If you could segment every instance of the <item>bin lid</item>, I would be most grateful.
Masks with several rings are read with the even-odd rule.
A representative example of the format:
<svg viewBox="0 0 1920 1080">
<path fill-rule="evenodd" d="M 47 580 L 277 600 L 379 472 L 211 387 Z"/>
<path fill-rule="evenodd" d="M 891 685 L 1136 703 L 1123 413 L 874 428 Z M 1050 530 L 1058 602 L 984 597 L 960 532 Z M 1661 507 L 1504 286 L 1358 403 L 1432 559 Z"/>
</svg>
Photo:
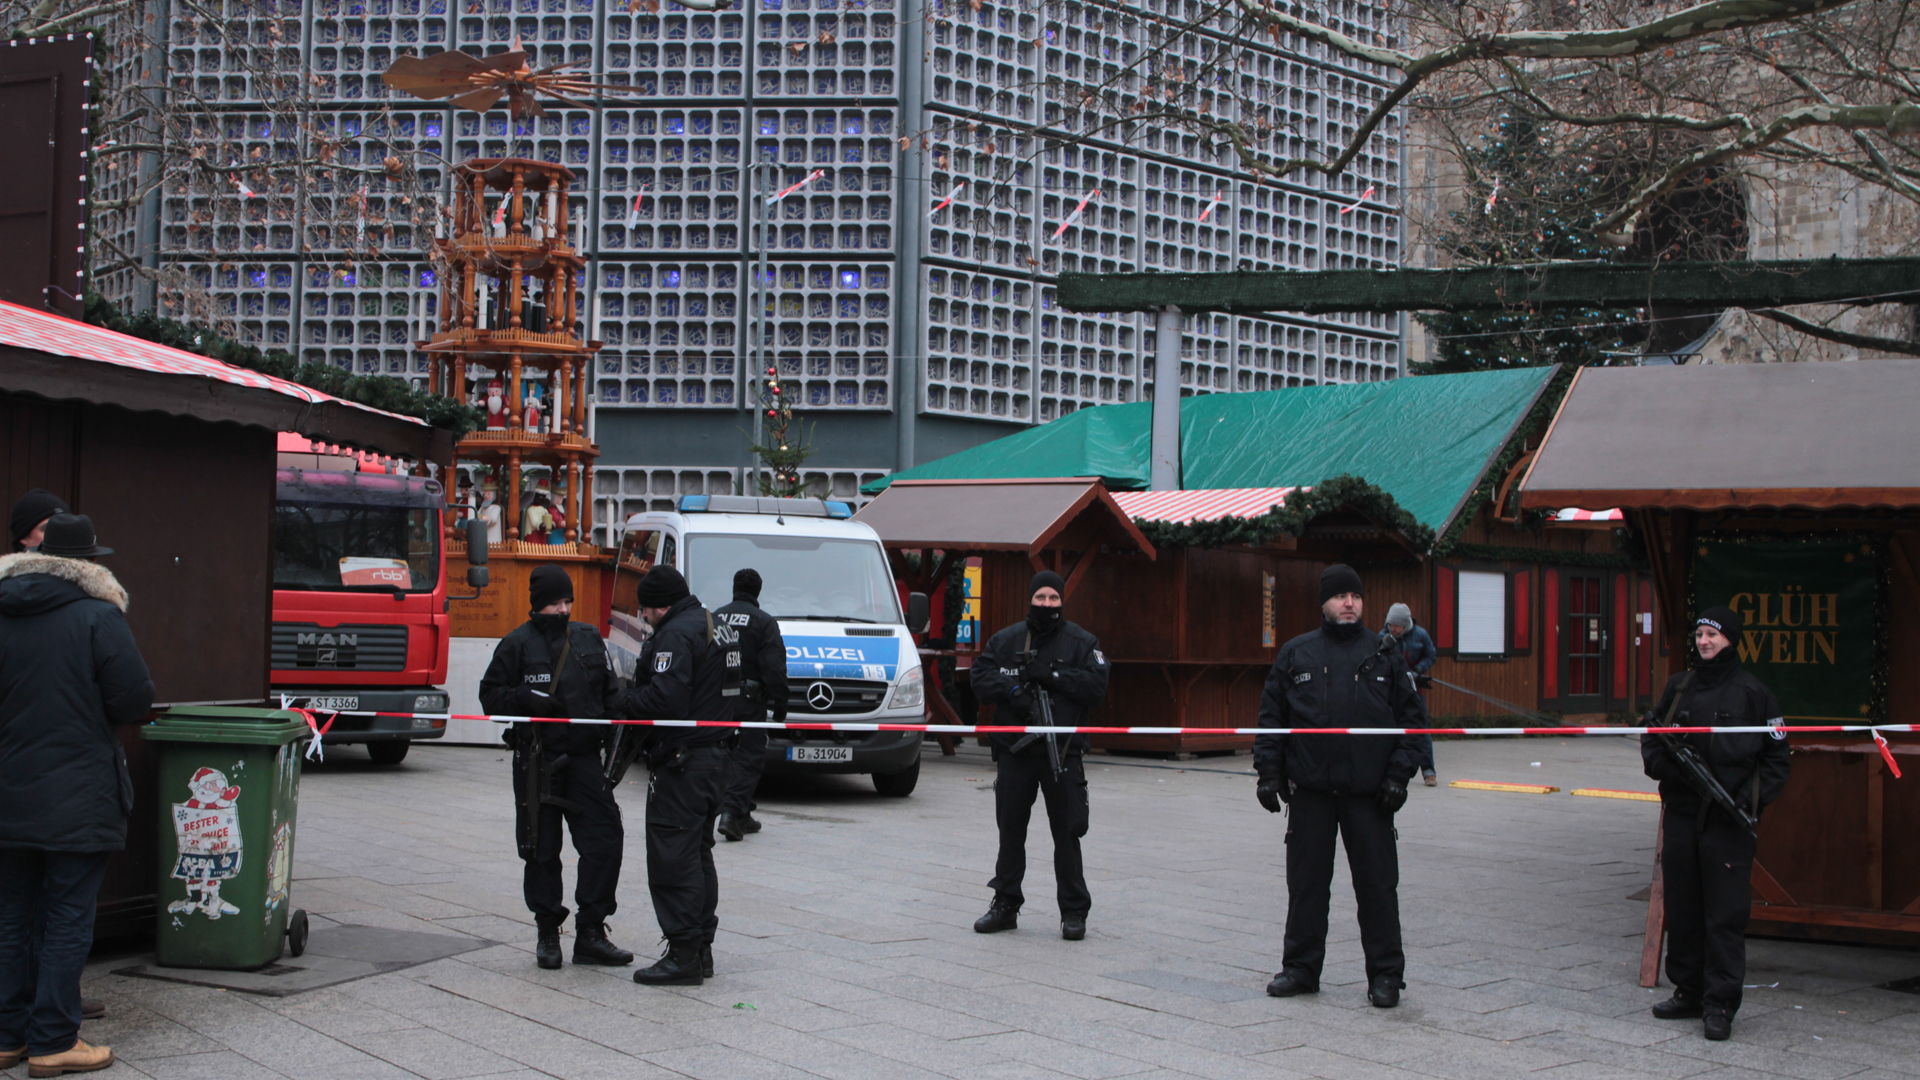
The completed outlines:
<svg viewBox="0 0 1920 1080">
<path fill-rule="evenodd" d="M 168 741 L 257 745 L 285 745 L 311 736 L 311 731 L 302 714 L 290 710 L 217 706 L 186 706 L 169 710 L 141 729 L 142 738 L 152 741 Z"/>
</svg>

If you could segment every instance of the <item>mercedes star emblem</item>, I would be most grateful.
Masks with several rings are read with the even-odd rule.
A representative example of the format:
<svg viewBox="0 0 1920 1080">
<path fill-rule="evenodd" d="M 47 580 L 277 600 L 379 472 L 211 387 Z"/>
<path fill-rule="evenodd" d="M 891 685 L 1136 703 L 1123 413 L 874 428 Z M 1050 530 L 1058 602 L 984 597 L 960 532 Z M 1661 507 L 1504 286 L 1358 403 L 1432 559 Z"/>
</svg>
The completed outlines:
<svg viewBox="0 0 1920 1080">
<path fill-rule="evenodd" d="M 806 698 L 808 706 L 815 711 L 826 711 L 833 705 L 835 698 L 834 688 L 825 682 L 814 682 L 807 687 Z"/>
</svg>

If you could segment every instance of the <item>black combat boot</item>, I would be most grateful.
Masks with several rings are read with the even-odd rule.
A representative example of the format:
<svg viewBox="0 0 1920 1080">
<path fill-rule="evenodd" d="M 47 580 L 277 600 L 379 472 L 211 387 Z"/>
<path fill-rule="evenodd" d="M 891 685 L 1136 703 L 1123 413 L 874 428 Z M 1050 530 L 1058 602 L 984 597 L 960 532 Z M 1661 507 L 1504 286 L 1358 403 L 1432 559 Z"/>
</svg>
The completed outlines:
<svg viewBox="0 0 1920 1080">
<path fill-rule="evenodd" d="M 1063 940 L 1076 941 L 1084 939 L 1086 932 L 1086 919 L 1084 915 L 1077 914 L 1063 916 L 1061 927 Z"/>
<path fill-rule="evenodd" d="M 718 815 L 716 823 L 717 832 L 728 841 L 742 841 L 745 834 L 737 818 L 730 812 L 724 811 Z"/>
<path fill-rule="evenodd" d="M 1724 1011 L 1713 1011 L 1704 1013 L 1704 1037 L 1710 1041 L 1724 1041 L 1730 1038 L 1733 1018 L 1731 1014 Z"/>
<path fill-rule="evenodd" d="M 1368 997 L 1371 1004 L 1377 1008 L 1395 1008 L 1399 1002 L 1400 990 L 1404 984 L 1398 978 L 1384 975 L 1373 978 L 1370 982 Z"/>
<path fill-rule="evenodd" d="M 537 966 L 542 969 L 557 969 L 562 967 L 559 926 L 539 925 L 535 953 Z"/>
<path fill-rule="evenodd" d="M 576 938 L 571 959 L 576 964 L 589 964 L 609 966 L 625 966 L 632 963 L 634 958 L 631 952 L 617 947 L 608 937 L 604 923 L 588 923 L 576 922 Z"/>
<path fill-rule="evenodd" d="M 697 986 L 703 984 L 701 946 L 692 942 L 669 942 L 668 950 L 656 963 L 633 974 L 633 982 L 644 985 L 684 985 Z"/>
<path fill-rule="evenodd" d="M 996 898 L 992 903 L 986 913 L 975 922 L 973 928 L 976 933 L 994 933 L 1017 928 L 1018 908 Z"/>
<path fill-rule="evenodd" d="M 1317 993 L 1317 985 L 1308 982 L 1305 977 L 1297 973 L 1283 970 L 1275 975 L 1266 988 L 1267 995 L 1275 997 L 1289 997 L 1304 994 Z"/>
<path fill-rule="evenodd" d="M 1703 1008 L 1701 1002 L 1676 992 L 1670 999 L 1654 1004 L 1651 1008 L 1651 1013 L 1655 1018 L 1665 1020 L 1691 1019 L 1703 1017 Z"/>
<path fill-rule="evenodd" d="M 701 973 L 703 978 L 714 978 L 714 962 L 712 948 L 709 944 L 701 947 L 700 953 Z"/>
<path fill-rule="evenodd" d="M 740 830 L 745 834 L 754 834 L 762 831 L 762 823 L 753 817 L 750 811 L 738 816 L 737 823 Z"/>
</svg>

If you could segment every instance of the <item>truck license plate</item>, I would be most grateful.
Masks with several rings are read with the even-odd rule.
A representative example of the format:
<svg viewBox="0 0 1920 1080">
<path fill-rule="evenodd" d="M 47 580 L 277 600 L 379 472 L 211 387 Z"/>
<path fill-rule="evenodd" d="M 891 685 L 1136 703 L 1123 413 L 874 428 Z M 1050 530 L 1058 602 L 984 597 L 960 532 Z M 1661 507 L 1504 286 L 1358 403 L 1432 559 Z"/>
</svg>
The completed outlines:
<svg viewBox="0 0 1920 1080">
<path fill-rule="evenodd" d="M 331 696 L 329 697 L 314 697 L 307 699 L 307 708 L 318 710 L 352 711 L 359 709 L 359 700 L 357 696 Z"/>
<path fill-rule="evenodd" d="M 815 747 L 798 746 L 788 748 L 788 760 L 797 763 L 844 763 L 853 761 L 853 752 L 851 747 Z"/>
</svg>

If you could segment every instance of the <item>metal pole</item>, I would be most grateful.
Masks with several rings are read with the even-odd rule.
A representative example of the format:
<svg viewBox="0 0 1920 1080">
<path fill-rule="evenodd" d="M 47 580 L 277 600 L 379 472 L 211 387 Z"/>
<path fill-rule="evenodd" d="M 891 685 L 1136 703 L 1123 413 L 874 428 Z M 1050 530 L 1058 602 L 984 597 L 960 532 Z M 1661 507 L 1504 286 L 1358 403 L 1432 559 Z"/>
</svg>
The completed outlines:
<svg viewBox="0 0 1920 1080">
<path fill-rule="evenodd" d="M 1150 490 L 1178 490 L 1181 486 L 1180 423 L 1180 358 L 1182 339 L 1182 310 L 1177 306 L 1169 305 L 1158 309 L 1151 437 Z"/>
<path fill-rule="evenodd" d="M 748 374 L 747 401 L 753 413 L 753 441 L 756 446 L 764 444 L 764 414 L 757 392 L 767 368 L 773 365 L 772 351 L 767 340 L 770 323 L 766 309 L 772 298 L 771 284 L 767 280 L 770 269 L 769 250 L 775 238 L 774 207 L 766 203 L 779 181 L 779 165 L 777 161 L 757 163 L 754 170 L 756 180 L 755 211 L 759 216 L 759 250 L 755 265 L 753 288 L 750 292 L 753 304 L 751 315 L 753 368 Z M 742 484 L 742 494 L 757 494 L 761 464 L 760 456 L 756 452 L 749 455 L 749 471 Z"/>
</svg>

